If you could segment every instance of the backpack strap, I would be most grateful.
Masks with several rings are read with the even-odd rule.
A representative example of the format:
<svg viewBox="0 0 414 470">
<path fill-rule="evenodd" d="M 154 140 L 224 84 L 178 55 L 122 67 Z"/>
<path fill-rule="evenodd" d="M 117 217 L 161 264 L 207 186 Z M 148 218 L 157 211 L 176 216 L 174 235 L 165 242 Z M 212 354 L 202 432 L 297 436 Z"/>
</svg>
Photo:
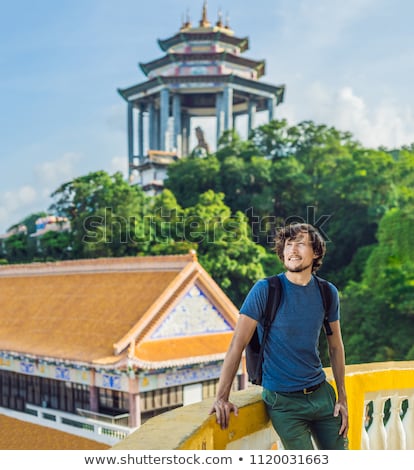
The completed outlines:
<svg viewBox="0 0 414 470">
<path fill-rule="evenodd" d="M 333 334 L 328 318 L 329 313 L 332 302 L 332 292 L 330 287 L 328 281 L 319 277 L 315 275 L 316 280 L 321 293 L 323 304 L 325 314 L 324 319 L 324 325 L 325 333 L 329 336 Z"/>
<path fill-rule="evenodd" d="M 260 379 L 261 384 L 262 369 L 262 365 L 263 361 L 264 351 L 266 340 L 270 330 L 271 325 L 275 318 L 280 302 L 281 298 L 282 284 L 278 275 L 266 278 L 268 282 L 268 294 L 266 306 L 264 314 L 263 327 L 263 333 L 259 351 L 256 372 L 255 376 Z"/>
<path fill-rule="evenodd" d="M 262 370 L 264 350 L 266 339 L 270 330 L 270 327 L 275 318 L 280 301 L 282 288 L 280 278 L 277 276 L 272 276 L 265 279 L 268 281 L 268 295 L 265 310 L 260 322 L 263 327 L 263 334 L 260 342 L 256 328 L 252 338 L 246 349 L 246 357 L 247 365 L 250 381 L 254 384 L 261 385 L 262 377 Z"/>
<path fill-rule="evenodd" d="M 282 288 L 280 277 L 276 275 L 266 278 L 269 284 L 268 291 L 268 296 L 266 305 L 265 314 L 263 325 L 265 331 L 267 331 L 274 320 L 281 300 Z"/>
</svg>

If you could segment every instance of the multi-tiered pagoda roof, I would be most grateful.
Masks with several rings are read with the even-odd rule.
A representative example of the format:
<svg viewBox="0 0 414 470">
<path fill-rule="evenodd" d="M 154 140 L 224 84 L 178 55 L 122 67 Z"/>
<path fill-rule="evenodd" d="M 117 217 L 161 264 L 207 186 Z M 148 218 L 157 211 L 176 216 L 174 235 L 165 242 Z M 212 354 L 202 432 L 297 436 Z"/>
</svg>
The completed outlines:
<svg viewBox="0 0 414 470">
<path fill-rule="evenodd" d="M 216 118 L 216 144 L 224 132 L 233 129 L 239 116 L 247 116 L 248 132 L 254 127 L 255 116 L 256 112 L 267 112 L 269 121 L 274 118 L 275 108 L 283 101 L 285 85 L 275 85 L 259 81 L 265 73 L 265 61 L 248 58 L 243 54 L 249 49 L 249 41 L 247 37 L 237 37 L 227 22 L 224 24 L 220 13 L 214 25 L 209 21 L 207 15 L 207 4 L 205 0 L 200 21 L 194 27 L 189 18 L 184 21 L 177 33 L 165 39 L 159 39 L 158 43 L 164 55 L 148 62 L 138 64 L 148 80 L 117 91 L 128 102 L 128 133 L 129 165 L 131 169 L 140 170 L 149 149 L 176 153 L 178 158 L 191 154 L 189 138 L 195 128 L 191 119 L 201 117 Z M 138 128 L 138 136 L 133 134 Z"/>
</svg>

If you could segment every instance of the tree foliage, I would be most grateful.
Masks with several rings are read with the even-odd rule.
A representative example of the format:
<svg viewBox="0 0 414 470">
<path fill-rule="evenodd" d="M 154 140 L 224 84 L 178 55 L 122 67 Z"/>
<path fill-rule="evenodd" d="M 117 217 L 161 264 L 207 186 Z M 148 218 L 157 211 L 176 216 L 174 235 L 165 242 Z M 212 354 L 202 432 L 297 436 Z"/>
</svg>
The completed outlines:
<svg viewBox="0 0 414 470">
<path fill-rule="evenodd" d="M 373 248 L 366 262 L 361 282 L 359 284 L 351 280 L 344 292 L 343 307 L 344 316 L 347 327 L 345 338 L 349 349 L 349 360 L 357 362 L 364 362 L 392 360 L 405 360 L 412 359 L 414 330 L 414 255 L 410 249 L 412 244 L 412 235 L 414 228 L 414 216 L 412 210 L 395 208 L 388 211 L 380 221 L 378 232 L 378 242 Z"/>
<path fill-rule="evenodd" d="M 145 196 L 139 187 L 130 185 L 123 177 L 121 173 L 116 173 L 111 176 L 102 170 L 75 179 L 59 187 L 52 195 L 55 201 L 50 209 L 57 214 L 68 218 L 71 224 L 71 244 L 74 258 L 87 258 L 121 256 L 136 254 L 137 237 L 139 237 L 145 214 Z"/>
</svg>

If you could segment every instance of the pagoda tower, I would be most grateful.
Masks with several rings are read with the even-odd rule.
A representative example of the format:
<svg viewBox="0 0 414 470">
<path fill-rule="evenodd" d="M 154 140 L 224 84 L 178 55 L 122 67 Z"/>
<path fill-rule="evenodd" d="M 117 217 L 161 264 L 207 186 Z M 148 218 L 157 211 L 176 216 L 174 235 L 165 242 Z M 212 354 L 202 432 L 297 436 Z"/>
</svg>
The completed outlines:
<svg viewBox="0 0 414 470">
<path fill-rule="evenodd" d="M 138 64 L 147 78 L 147 81 L 117 91 L 127 101 L 128 131 L 128 153 L 130 174 L 144 162 L 148 151 L 155 151 L 165 155 L 171 154 L 180 157 L 189 155 L 190 130 L 192 118 L 207 117 L 215 118 L 217 142 L 224 131 L 233 129 L 238 116 L 247 115 L 248 132 L 254 127 L 255 112 L 268 111 L 268 121 L 274 119 L 275 107 L 283 101 L 285 85 L 277 86 L 258 81 L 265 74 L 265 60 L 256 61 L 242 56 L 249 46 L 248 37 L 240 38 L 235 36 L 228 23 L 224 24 L 220 12 L 216 24 L 211 24 L 207 17 L 207 2 L 204 1 L 201 18 L 197 26 L 193 26 L 188 16 L 183 22 L 179 31 L 171 37 L 157 41 L 165 55 L 150 62 Z"/>
</svg>

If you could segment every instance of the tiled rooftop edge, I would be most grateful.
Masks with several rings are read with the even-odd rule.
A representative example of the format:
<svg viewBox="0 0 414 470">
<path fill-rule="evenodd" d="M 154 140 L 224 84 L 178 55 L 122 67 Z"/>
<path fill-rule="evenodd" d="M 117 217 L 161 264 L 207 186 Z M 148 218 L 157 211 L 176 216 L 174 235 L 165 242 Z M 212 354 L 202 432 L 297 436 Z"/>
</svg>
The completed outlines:
<svg viewBox="0 0 414 470">
<path fill-rule="evenodd" d="M 133 271 L 141 272 L 144 271 L 179 271 L 188 263 L 196 260 L 195 254 L 178 255 L 156 256 L 134 257 L 110 258 L 104 258 L 73 260 L 53 262 L 6 265 L 0 266 L 0 277 L 8 277 L 34 275 L 63 274 L 92 273 L 120 272 Z"/>
</svg>

